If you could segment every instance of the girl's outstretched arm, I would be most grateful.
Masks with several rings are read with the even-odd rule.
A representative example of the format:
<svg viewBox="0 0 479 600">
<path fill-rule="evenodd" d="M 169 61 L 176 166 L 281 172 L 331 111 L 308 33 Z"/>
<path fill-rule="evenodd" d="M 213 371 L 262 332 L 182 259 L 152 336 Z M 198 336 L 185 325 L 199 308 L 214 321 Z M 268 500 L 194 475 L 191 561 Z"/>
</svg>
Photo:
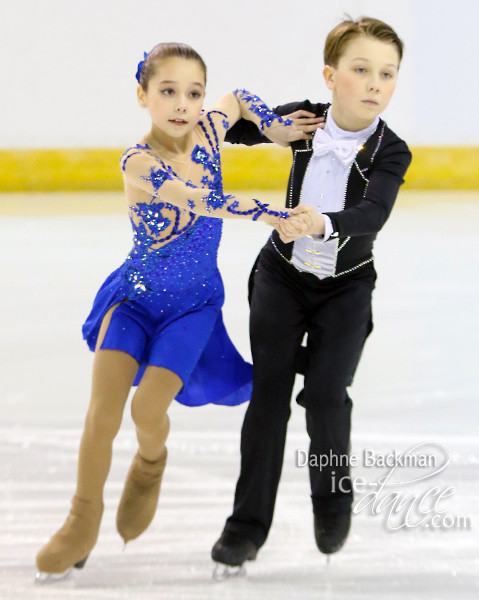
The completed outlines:
<svg viewBox="0 0 479 600">
<path fill-rule="evenodd" d="M 257 96 L 243 89 L 238 89 L 223 97 L 215 106 L 214 110 L 226 114 L 230 129 L 240 118 L 253 122 L 267 139 L 286 147 L 293 141 L 310 138 L 312 132 L 322 125 L 323 118 L 315 118 L 315 114 L 300 110 L 295 112 L 283 118 L 272 110 Z"/>
<path fill-rule="evenodd" d="M 257 220 L 263 221 L 272 226 L 276 226 L 281 218 L 288 218 L 290 211 L 286 209 L 280 210 L 254 199 L 239 197 L 220 193 L 216 190 L 195 187 L 191 183 L 186 183 L 174 175 L 170 168 L 166 168 L 142 147 L 137 147 L 127 151 L 122 160 L 122 168 L 126 184 L 140 189 L 150 194 L 152 202 L 157 199 L 194 214 L 218 218 L 237 218 Z"/>
</svg>

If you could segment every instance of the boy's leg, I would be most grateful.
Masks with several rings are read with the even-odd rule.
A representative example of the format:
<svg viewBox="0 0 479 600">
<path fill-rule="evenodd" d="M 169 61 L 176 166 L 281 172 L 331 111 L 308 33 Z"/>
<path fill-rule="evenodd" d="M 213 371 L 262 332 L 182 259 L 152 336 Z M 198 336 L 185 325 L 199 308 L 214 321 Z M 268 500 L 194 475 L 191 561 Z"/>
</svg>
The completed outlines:
<svg viewBox="0 0 479 600">
<path fill-rule="evenodd" d="M 287 425 L 290 414 L 290 400 L 295 377 L 294 361 L 304 333 L 304 316 L 302 307 L 297 299 L 302 291 L 286 278 L 282 268 L 275 264 L 276 260 L 264 256 L 263 251 L 255 276 L 251 303 L 250 332 L 253 361 L 253 392 L 245 417 L 241 434 L 241 470 L 236 489 L 233 514 L 227 520 L 224 530 L 250 538 L 257 548 L 264 544 L 271 525 L 277 489 L 281 473 Z"/>
<path fill-rule="evenodd" d="M 364 343 L 372 327 L 371 310 L 371 298 L 376 274 L 372 271 L 338 282 L 315 313 L 308 321 L 308 346 L 309 358 L 301 400 L 305 407 L 307 428 L 310 439 L 310 456 L 316 456 L 318 465 L 322 456 L 328 463 L 323 467 L 310 466 L 310 475 L 313 509 L 314 514 L 350 513 L 353 496 L 350 483 L 348 462 L 351 424 L 352 403 L 345 389 L 350 386 L 363 349 Z"/>
</svg>

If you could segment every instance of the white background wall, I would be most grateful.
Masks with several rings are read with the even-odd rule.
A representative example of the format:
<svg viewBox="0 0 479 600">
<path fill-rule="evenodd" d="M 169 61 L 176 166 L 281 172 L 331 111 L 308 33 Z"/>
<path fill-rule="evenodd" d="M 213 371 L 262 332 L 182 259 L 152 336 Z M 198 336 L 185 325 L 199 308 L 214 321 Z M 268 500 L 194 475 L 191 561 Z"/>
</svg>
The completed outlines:
<svg viewBox="0 0 479 600">
<path fill-rule="evenodd" d="M 391 23 L 406 44 L 406 52 L 395 97 L 384 116 L 392 128 L 412 145 L 443 144 L 479 144 L 479 123 L 476 115 L 479 98 L 477 51 L 479 3 L 472 0 L 304 0 L 300 2 L 261 0 L 216 1 L 210 0 L 0 0 L 0 147 L 64 147 L 125 146 L 139 138 L 148 128 L 147 116 L 136 104 L 136 67 L 144 52 L 160 41 L 180 41 L 190 44 L 201 53 L 209 69 L 206 107 L 231 88 L 245 87 L 260 95 L 271 105 L 294 100 L 329 101 L 329 93 L 322 82 L 322 51 L 326 34 L 346 12 L 355 18 L 361 15 L 375 16 Z"/>
</svg>

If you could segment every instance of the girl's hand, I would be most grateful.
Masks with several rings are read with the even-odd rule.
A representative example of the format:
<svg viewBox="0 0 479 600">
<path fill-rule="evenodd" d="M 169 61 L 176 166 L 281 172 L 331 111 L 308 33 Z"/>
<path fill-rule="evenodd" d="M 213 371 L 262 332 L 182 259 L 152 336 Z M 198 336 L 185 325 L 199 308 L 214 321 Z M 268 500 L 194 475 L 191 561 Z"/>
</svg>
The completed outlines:
<svg viewBox="0 0 479 600">
<path fill-rule="evenodd" d="M 259 216 L 258 220 L 264 222 L 274 228 L 278 230 L 279 225 L 280 223 L 289 221 L 291 219 L 280 218 L 282 217 L 272 215 L 265 212 Z M 288 213 L 288 215 L 291 215 L 292 211 L 291 209 L 276 207 L 269 206 L 270 209 L 280 211 L 284 213 Z"/>
<path fill-rule="evenodd" d="M 303 139 L 311 139 L 313 133 L 319 128 L 324 128 L 324 117 L 316 117 L 313 113 L 303 110 L 298 110 L 291 114 L 282 116 L 283 120 L 290 119 L 293 121 L 292 125 L 286 126 L 279 123 L 274 123 L 268 128 L 264 127 L 263 134 L 270 140 L 282 146 L 289 146 L 291 142 Z"/>
</svg>

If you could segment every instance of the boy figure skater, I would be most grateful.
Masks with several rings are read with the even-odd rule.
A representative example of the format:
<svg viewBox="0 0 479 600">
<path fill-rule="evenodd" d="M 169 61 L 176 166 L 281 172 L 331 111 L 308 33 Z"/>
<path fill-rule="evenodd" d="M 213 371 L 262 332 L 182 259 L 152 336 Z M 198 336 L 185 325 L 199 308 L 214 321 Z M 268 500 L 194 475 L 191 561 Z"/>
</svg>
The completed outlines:
<svg viewBox="0 0 479 600">
<path fill-rule="evenodd" d="M 240 566 L 246 560 L 253 560 L 266 539 L 272 522 L 276 494 L 281 473 L 290 403 L 296 370 L 306 376 L 299 401 L 306 410 L 306 424 L 310 442 L 310 465 L 322 455 L 330 459 L 327 468 L 309 467 L 316 544 L 325 555 L 339 551 L 348 535 L 353 497 L 347 460 L 350 438 L 352 403 L 348 393 L 366 339 L 372 329 L 371 299 L 376 277 L 372 254 L 373 240 L 388 218 L 412 156 L 407 146 L 379 117 L 393 96 L 404 44 L 390 26 L 376 19 L 362 18 L 356 21 L 346 19 L 332 30 L 326 39 L 324 77 L 332 96 L 332 104 L 292 103 L 276 108 L 274 112 L 296 118 L 310 112 L 311 123 L 324 116 L 324 130 L 318 129 L 312 139 L 291 143 L 294 156 L 285 204 L 296 216 L 281 224 L 261 251 L 252 273 L 250 331 L 253 360 L 253 394 L 244 419 L 241 438 L 241 470 L 236 489 L 233 513 L 227 520 L 222 535 L 212 549 L 212 559 L 225 565 Z M 227 141 L 252 145 L 266 141 L 245 121 L 240 121 L 228 132 Z M 307 351 L 301 352 L 303 334 L 307 333 Z"/>
</svg>

